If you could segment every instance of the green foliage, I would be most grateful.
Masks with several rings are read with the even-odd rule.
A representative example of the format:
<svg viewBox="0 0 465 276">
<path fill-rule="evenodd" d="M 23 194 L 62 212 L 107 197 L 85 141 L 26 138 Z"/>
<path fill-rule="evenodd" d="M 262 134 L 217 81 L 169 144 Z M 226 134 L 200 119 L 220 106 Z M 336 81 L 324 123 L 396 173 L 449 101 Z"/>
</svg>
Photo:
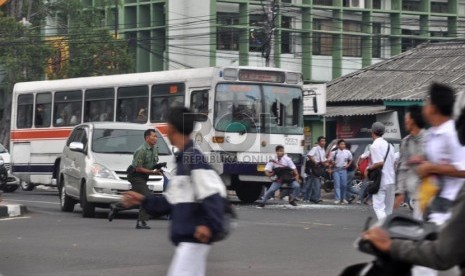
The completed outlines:
<svg viewBox="0 0 465 276">
<path fill-rule="evenodd" d="M 95 7 L 84 6 L 80 0 L 60 0 L 30 1 L 28 6 L 22 0 L 11 0 L 7 6 L 2 11 L 6 16 L 0 15 L 0 74 L 4 75 L 3 81 L 0 85 L 5 92 L 3 105 L 3 115 L 0 123 L 3 127 L 0 131 L 0 143 L 8 145 L 11 105 L 11 92 L 16 82 L 39 80 L 44 79 L 46 71 L 52 61 L 58 60 L 58 64 L 52 64 L 57 70 L 47 74 L 48 79 L 53 79 L 105 75 L 132 72 L 132 63 L 127 47 L 127 41 L 114 38 L 113 33 L 106 26 L 105 13 L 110 11 L 106 8 L 120 1 L 104 0 L 98 0 Z M 42 34 L 41 29 L 47 16 L 59 19 L 58 35 L 68 46 L 67 53 L 63 55 L 63 49 L 59 49 Z M 31 22 L 31 26 L 25 26 L 17 21 L 25 17 Z M 59 62 L 63 56 L 68 58 L 65 62 Z"/>
</svg>

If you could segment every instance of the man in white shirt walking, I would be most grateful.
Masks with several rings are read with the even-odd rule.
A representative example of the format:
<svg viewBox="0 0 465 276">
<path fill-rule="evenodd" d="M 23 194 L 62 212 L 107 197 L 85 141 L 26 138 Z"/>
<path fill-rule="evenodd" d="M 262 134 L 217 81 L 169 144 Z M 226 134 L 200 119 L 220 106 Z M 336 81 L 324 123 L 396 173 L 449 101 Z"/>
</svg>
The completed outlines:
<svg viewBox="0 0 465 276">
<path fill-rule="evenodd" d="M 385 132 L 385 126 L 380 122 L 374 122 L 371 129 L 371 134 L 374 141 L 370 148 L 371 165 L 367 169 L 367 171 L 382 167 L 382 176 L 379 191 L 375 194 L 373 194 L 373 208 L 378 219 L 381 220 L 392 213 L 394 204 L 395 192 L 395 148 L 382 137 Z"/>
</svg>

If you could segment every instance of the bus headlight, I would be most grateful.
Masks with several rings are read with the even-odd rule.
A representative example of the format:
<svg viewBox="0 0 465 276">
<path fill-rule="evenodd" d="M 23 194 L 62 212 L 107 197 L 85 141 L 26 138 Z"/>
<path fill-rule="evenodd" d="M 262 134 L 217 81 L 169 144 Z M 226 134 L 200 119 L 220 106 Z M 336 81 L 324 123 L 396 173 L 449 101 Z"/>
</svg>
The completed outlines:
<svg viewBox="0 0 465 276">
<path fill-rule="evenodd" d="M 112 172 L 100 164 L 94 163 L 91 167 L 91 172 L 94 177 L 97 177 L 111 179 L 116 179 Z"/>
</svg>

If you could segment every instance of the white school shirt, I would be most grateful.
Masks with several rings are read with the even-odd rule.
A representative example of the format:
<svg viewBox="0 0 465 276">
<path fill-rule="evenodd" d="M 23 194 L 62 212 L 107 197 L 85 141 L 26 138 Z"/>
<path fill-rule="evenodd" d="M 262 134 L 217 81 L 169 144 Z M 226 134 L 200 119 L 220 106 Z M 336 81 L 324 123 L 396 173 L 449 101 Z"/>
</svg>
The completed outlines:
<svg viewBox="0 0 465 276">
<path fill-rule="evenodd" d="M 390 149 L 385 162 L 384 163 L 382 171 L 381 186 L 391 185 L 395 184 L 395 151 L 394 147 L 390 144 L 383 138 L 379 137 L 380 138 L 376 138 L 370 148 L 371 165 L 376 163 L 383 162 L 387 152 L 389 145 Z"/>
<path fill-rule="evenodd" d="M 454 166 L 458 171 L 465 171 L 465 148 L 460 143 L 458 139 L 454 121 L 453 120 L 449 120 L 439 126 L 430 128 L 425 135 L 425 146 L 424 150 L 427 160 L 435 164 L 449 164 Z M 442 197 L 454 201 L 463 184 L 463 179 L 454 177 L 444 176 L 440 176 L 439 181 L 444 185 L 440 195 Z"/>
<path fill-rule="evenodd" d="M 324 162 L 326 161 L 326 157 L 325 150 L 319 145 L 314 147 L 307 153 L 307 157 L 308 156 L 312 157 L 315 162 Z"/>
<path fill-rule="evenodd" d="M 279 167 L 288 167 L 294 170 L 296 167 L 291 158 L 286 155 L 284 155 L 279 161 L 277 156 L 272 160 L 266 164 L 265 169 L 265 170 L 270 172 L 273 171 L 274 168 Z"/>
<path fill-rule="evenodd" d="M 334 162 L 336 168 L 341 168 L 347 165 L 352 159 L 352 154 L 349 150 L 345 149 L 341 151 L 342 150 L 338 149 L 336 150 L 331 152 L 330 156 L 330 160 Z"/>
</svg>

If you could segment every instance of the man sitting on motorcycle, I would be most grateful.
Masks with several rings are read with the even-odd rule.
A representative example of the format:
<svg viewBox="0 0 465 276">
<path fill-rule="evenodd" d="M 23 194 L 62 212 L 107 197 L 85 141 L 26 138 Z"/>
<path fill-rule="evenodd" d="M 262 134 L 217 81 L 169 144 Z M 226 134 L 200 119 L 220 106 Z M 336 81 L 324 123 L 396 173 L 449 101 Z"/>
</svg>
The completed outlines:
<svg viewBox="0 0 465 276">
<path fill-rule="evenodd" d="M 266 164 L 265 169 L 265 174 L 273 179 L 273 183 L 272 184 L 265 194 L 262 201 L 257 207 L 261 208 L 265 207 L 265 203 L 270 197 L 274 195 L 275 191 L 279 189 L 286 184 L 290 185 L 293 191 L 292 195 L 289 198 L 289 203 L 294 206 L 297 206 L 295 200 L 299 194 L 300 186 L 298 182 L 301 182 L 299 174 L 295 165 L 291 159 L 285 154 L 283 145 L 279 145 L 275 147 L 276 153 L 276 158 L 271 160 Z M 291 176 L 288 175 L 290 170 Z"/>
</svg>

